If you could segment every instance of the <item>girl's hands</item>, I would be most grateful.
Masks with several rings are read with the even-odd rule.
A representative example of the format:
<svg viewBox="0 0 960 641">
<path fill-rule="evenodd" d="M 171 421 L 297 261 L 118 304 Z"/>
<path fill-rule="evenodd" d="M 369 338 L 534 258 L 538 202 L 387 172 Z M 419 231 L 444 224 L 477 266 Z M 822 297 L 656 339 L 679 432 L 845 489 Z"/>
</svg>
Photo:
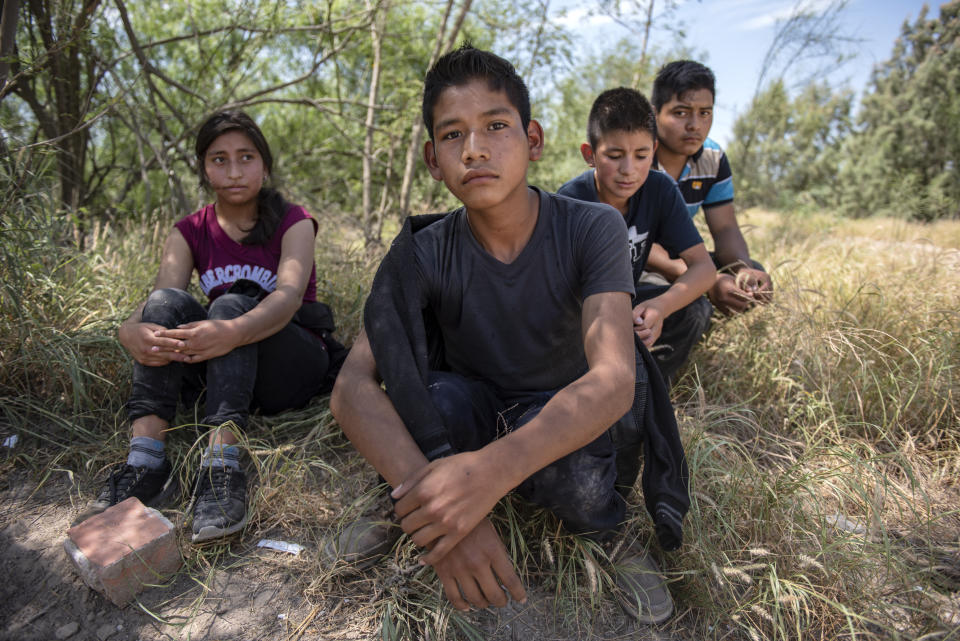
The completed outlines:
<svg viewBox="0 0 960 641">
<path fill-rule="evenodd" d="M 184 356 L 183 361 L 191 363 L 205 361 L 226 354 L 238 346 L 239 342 L 235 334 L 235 323 L 231 320 L 203 320 L 185 324 L 172 329 L 161 329 L 157 334 L 158 338 L 173 341 L 175 351 Z"/>
<path fill-rule="evenodd" d="M 162 336 L 162 332 L 168 331 L 163 326 L 151 323 L 141 322 L 125 322 L 120 327 L 118 334 L 119 341 L 137 362 L 143 365 L 156 367 L 166 365 L 173 361 L 184 362 L 188 360 L 187 356 L 177 350 L 178 340 Z"/>
</svg>

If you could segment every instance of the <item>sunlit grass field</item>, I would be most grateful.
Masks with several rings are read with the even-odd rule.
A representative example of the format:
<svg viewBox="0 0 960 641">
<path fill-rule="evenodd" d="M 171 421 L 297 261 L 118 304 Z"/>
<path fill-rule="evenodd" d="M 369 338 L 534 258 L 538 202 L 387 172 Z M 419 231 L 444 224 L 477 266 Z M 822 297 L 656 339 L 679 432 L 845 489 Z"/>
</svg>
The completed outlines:
<svg viewBox="0 0 960 641">
<path fill-rule="evenodd" d="M 690 467 L 692 501 L 683 549 L 669 555 L 657 549 L 639 497 L 628 532 L 651 544 L 671 582 L 678 614 L 663 628 L 684 639 L 960 639 L 960 221 L 922 225 L 889 219 L 842 220 L 829 213 L 745 212 L 740 216 L 753 254 L 774 275 L 775 303 L 736 318 L 714 318 L 713 328 L 672 390 Z M 35 196 L 6 201 L 0 221 L 0 437 L 18 433 L 21 442 L 0 461 L 4 478 L 19 470 L 44 483 L 53 468 L 75 475 L 74 501 L 89 500 L 104 469 L 124 455 L 128 437 L 122 416 L 131 365 L 114 338 L 117 325 L 149 291 L 168 224 L 97 227 L 89 234 L 86 253 L 72 250 L 73 229 L 52 214 L 49 200 Z M 325 563 L 316 552 L 335 529 L 363 512 L 375 499 L 376 476 L 356 455 L 330 416 L 325 398 L 302 410 L 252 421 L 246 446 L 256 482 L 251 521 L 241 540 L 255 540 L 265 533 L 306 544 L 314 553 L 291 562 L 290 570 L 303 597 L 362 636 L 386 638 L 487 638 L 505 633 L 495 623 L 449 610 L 430 569 L 417 566 L 414 548 L 402 540 L 389 560 L 363 576 Z M 564 534 L 552 517 L 511 497 L 496 509 L 495 519 L 526 581 L 552 604 L 546 613 L 571 638 L 601 637 L 619 614 L 609 597 L 611 581 L 600 551 L 585 540 Z M 320 216 L 323 243 L 317 246 L 318 292 L 337 312 L 341 338 L 351 341 L 359 330 L 362 302 L 380 254 L 363 251 L 337 221 Z M 194 548 L 185 542 L 186 570 L 200 581 L 230 554 L 228 544 Z M 184 480 L 191 478 L 197 432 L 185 427 L 170 438 L 171 453 Z M 188 410 L 180 417 L 185 426 L 196 420 Z"/>
</svg>

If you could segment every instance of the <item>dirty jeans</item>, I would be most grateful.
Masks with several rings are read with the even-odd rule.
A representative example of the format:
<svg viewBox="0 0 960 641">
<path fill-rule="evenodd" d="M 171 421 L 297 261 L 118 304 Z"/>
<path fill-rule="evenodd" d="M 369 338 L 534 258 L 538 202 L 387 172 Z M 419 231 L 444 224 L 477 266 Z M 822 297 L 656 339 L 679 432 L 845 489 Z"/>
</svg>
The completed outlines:
<svg viewBox="0 0 960 641">
<path fill-rule="evenodd" d="M 626 507 L 625 501 L 614 485 L 617 477 L 616 456 L 609 429 L 592 442 L 537 471 L 519 485 L 515 490 L 527 500 L 552 511 L 570 532 L 589 535 L 602 540 L 612 535 L 623 520 Z M 430 373 L 429 391 L 447 429 L 450 442 L 456 452 L 478 450 L 495 439 L 524 425 L 535 417 L 556 392 L 539 392 L 506 399 L 491 385 L 452 373 L 435 371 Z"/>
<path fill-rule="evenodd" d="M 294 323 L 290 323 L 276 333 L 257 343 L 237 347 L 228 353 L 204 362 L 189 364 L 175 362 L 156 367 L 134 363 L 133 385 L 127 408 L 130 421 L 150 414 L 172 422 L 182 391 L 186 399 L 191 391 L 195 397 L 206 382 L 206 415 L 202 422 L 213 427 L 232 420 L 240 428 L 245 427 L 251 408 L 257 408 L 267 415 L 302 406 L 322 387 L 329 360 L 325 345 L 319 337 Z M 142 313 L 142 321 L 172 328 L 186 323 L 208 319 L 223 320 L 239 317 L 256 306 L 259 301 L 246 295 L 228 293 L 216 298 L 207 310 L 186 291 L 170 288 L 153 291 L 149 296 Z"/>
</svg>

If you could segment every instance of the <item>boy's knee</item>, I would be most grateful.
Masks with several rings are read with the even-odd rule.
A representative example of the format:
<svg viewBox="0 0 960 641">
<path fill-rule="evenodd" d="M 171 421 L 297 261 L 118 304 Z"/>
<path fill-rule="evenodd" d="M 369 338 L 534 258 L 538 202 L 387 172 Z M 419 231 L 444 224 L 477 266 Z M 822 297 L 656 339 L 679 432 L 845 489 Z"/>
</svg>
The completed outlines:
<svg viewBox="0 0 960 641">
<path fill-rule="evenodd" d="M 701 296 L 689 304 L 668 317 L 665 322 L 661 342 L 684 341 L 685 336 L 695 341 L 709 328 L 713 309 L 712 303 L 705 296 Z"/>
<path fill-rule="evenodd" d="M 430 373 L 428 389 L 432 402 L 446 425 L 450 425 L 456 422 L 457 418 L 473 412 L 473 399 L 469 386 L 469 381 L 458 375 L 447 372 L 434 371 Z"/>
<path fill-rule="evenodd" d="M 213 320 L 224 320 L 236 318 L 244 314 L 254 308 L 257 304 L 258 300 L 242 294 L 226 293 L 215 299 L 211 304 L 208 311 L 208 317 Z"/>
</svg>

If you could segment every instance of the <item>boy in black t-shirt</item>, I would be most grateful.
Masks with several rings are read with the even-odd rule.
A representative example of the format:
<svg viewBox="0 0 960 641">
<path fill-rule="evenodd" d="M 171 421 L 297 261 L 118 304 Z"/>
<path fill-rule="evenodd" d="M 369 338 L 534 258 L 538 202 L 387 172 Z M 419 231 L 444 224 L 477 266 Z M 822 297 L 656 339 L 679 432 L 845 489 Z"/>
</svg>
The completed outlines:
<svg viewBox="0 0 960 641">
<path fill-rule="evenodd" d="M 587 164 L 594 168 L 565 183 L 557 193 L 586 201 L 607 203 L 622 213 L 626 221 L 635 283 L 639 285 L 652 243 L 658 243 L 687 266 L 685 272 L 672 283 L 633 301 L 634 330 L 649 349 L 659 339 L 665 319 L 689 329 L 685 334 L 695 334 L 694 340 L 666 344 L 660 340 L 654 353 L 663 376 L 668 382 L 687 357 L 692 346 L 709 325 L 710 305 L 702 296 L 715 281 L 716 271 L 699 234 L 687 214 L 683 199 L 674 182 L 663 173 L 650 171 L 657 145 L 656 119 L 650 103 L 636 90 L 622 87 L 605 91 L 595 99 L 588 118 L 587 132 L 589 142 L 582 143 L 581 152 Z"/>
<path fill-rule="evenodd" d="M 421 561 L 434 567 L 448 597 L 457 609 L 506 605 L 508 596 L 524 602 L 525 590 L 488 513 L 511 489 L 554 512 L 569 530 L 609 541 L 624 518 L 625 503 L 616 486 L 618 468 L 611 427 L 630 414 L 636 373 L 630 303 L 633 290 L 624 221 L 611 210 L 540 191 L 527 185 L 527 165 L 541 156 L 544 132 L 530 114 L 528 91 L 510 63 L 490 53 L 465 46 L 442 57 L 426 76 L 422 114 L 430 138 L 423 150 L 428 170 L 465 206 L 447 215 L 410 217 L 380 266 L 365 308 L 364 327 L 342 369 L 331 398 L 331 409 L 347 436 L 390 486 L 400 527 L 425 551 Z M 674 606 L 655 565 L 641 549 L 619 562 L 618 579 L 628 592 L 634 615 L 647 622 L 666 620 Z M 372 560 L 387 547 L 374 522 L 359 521 L 347 527 L 324 551 L 349 562 Z M 673 514 L 678 546 L 680 522 L 688 504 L 682 446 L 672 473 L 680 482 L 657 498 L 657 514 Z"/>
</svg>

